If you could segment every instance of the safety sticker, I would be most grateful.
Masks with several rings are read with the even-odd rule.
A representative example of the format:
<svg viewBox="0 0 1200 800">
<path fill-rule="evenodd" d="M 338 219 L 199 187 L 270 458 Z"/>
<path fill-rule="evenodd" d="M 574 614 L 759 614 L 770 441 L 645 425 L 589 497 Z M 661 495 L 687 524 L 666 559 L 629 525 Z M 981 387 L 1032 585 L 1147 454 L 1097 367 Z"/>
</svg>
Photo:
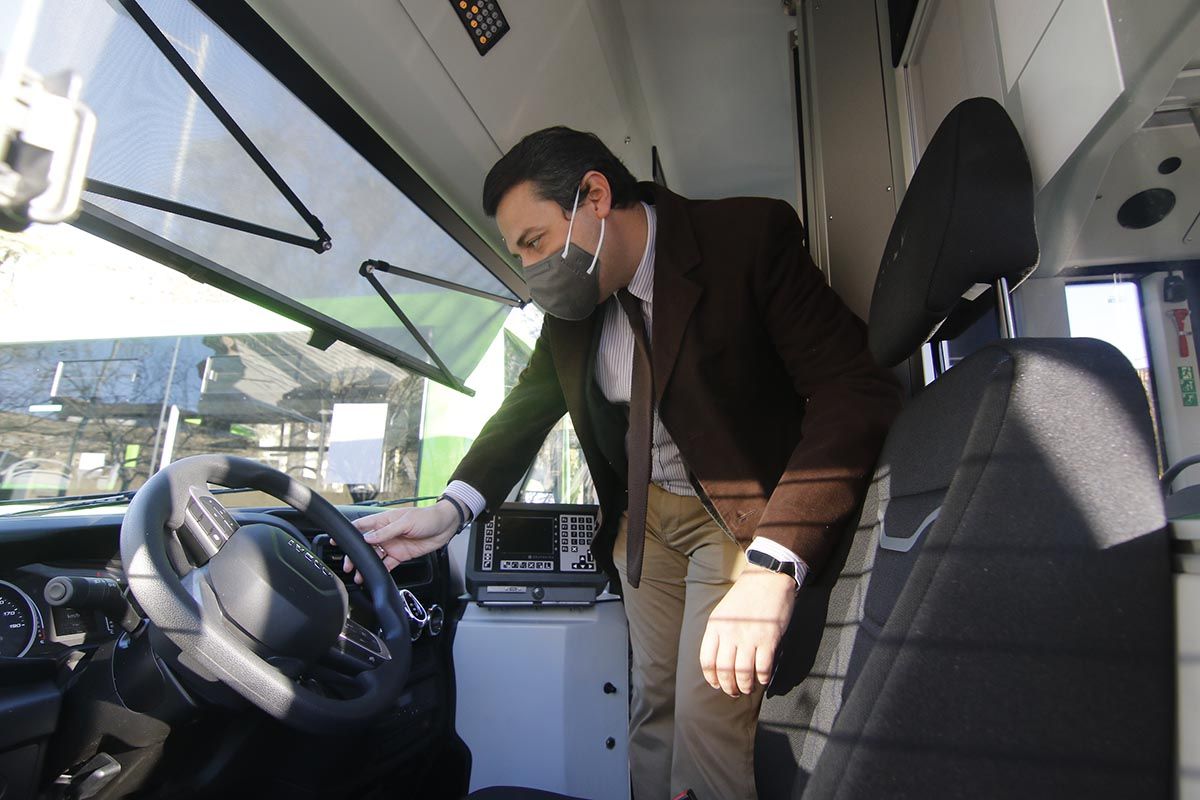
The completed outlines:
<svg viewBox="0 0 1200 800">
<path fill-rule="evenodd" d="M 1179 379 L 1182 402 L 1185 407 L 1190 406 L 1194 407 L 1200 405 L 1200 398 L 1198 398 L 1194 368 L 1190 366 L 1178 366 Z"/>
</svg>

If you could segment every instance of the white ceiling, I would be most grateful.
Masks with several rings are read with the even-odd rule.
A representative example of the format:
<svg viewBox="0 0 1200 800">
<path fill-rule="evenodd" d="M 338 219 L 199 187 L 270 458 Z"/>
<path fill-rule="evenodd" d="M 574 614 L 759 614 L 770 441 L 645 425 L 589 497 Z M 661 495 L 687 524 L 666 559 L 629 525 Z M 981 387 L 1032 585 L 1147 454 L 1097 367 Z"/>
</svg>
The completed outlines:
<svg viewBox="0 0 1200 800">
<path fill-rule="evenodd" d="M 446 0 L 362 0 L 334 3 L 323 0 L 250 0 L 255 9 L 499 250 L 494 224 L 481 213 L 480 190 L 489 167 L 524 134 L 548 125 L 563 124 L 597 133 L 640 178 L 650 179 L 650 147 L 657 144 L 670 188 L 690 196 L 766 195 L 796 202 L 796 138 L 788 32 L 796 26 L 777 0 L 501 0 L 512 30 L 481 59 Z"/>
<path fill-rule="evenodd" d="M 694 197 L 757 195 L 779 197 L 795 204 L 797 199 L 796 178 L 798 147 L 789 32 L 795 29 L 795 19 L 784 14 L 779 0 L 621 0 L 654 133 L 669 184 L 675 190 Z"/>
</svg>

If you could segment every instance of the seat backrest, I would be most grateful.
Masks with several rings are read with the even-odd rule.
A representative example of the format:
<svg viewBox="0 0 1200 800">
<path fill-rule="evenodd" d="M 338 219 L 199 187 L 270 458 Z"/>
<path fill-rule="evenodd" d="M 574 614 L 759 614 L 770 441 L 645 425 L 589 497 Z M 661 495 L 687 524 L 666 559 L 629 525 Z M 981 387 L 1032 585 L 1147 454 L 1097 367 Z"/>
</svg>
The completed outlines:
<svg viewBox="0 0 1200 800">
<path fill-rule="evenodd" d="M 916 395 L 890 431 L 856 531 L 845 538 L 831 565 L 802 592 L 760 720 L 756 761 L 760 797 L 1167 796 L 1170 785 L 1173 702 L 1169 561 L 1152 432 L 1144 389 L 1128 361 L 1111 346 L 1092 340 L 1005 340 L 979 350 Z M 892 364 L 914 351 L 958 305 L 953 301 L 973 284 L 1027 276 L 1036 259 L 1028 165 L 1013 126 L 995 102 L 973 99 L 955 109 L 931 142 L 898 216 L 876 291 L 871 322 L 872 348 L 882 363 Z M 924 231 L 918 260 L 896 252 L 897 231 Z M 940 198 L 924 207 L 931 186 L 950 193 L 970 212 L 968 221 Z M 989 182 L 961 161 L 990 158 L 1000 180 Z M 998 212 L 988 226 L 988 204 L 1029 214 L 1023 222 Z M 921 181 L 927 163 L 959 180 Z M 912 285 L 939 286 L 939 298 Z"/>
</svg>

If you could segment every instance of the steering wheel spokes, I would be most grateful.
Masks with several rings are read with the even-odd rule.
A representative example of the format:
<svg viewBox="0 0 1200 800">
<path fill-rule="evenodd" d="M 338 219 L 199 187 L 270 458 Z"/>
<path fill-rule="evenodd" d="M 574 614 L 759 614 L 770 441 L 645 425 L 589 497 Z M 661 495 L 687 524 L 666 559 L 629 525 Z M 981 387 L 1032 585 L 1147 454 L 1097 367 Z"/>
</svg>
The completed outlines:
<svg viewBox="0 0 1200 800">
<path fill-rule="evenodd" d="M 211 492 L 204 486 L 191 486 L 188 491 L 188 499 L 184 511 L 183 525 L 178 529 L 194 563 L 203 565 L 216 554 L 236 531 L 239 526 L 230 514 Z"/>
<path fill-rule="evenodd" d="M 355 728 L 394 705 L 406 678 L 411 661 L 411 630 L 422 631 L 424 611 L 416 600 L 402 597 L 384 566 L 348 519 L 328 502 L 287 475 L 248 459 L 216 455 L 186 458 L 163 469 L 138 490 L 122 523 L 121 554 L 130 589 L 150 620 L 160 658 L 203 682 L 221 681 L 250 702 L 287 724 L 316 733 Z M 268 493 L 300 511 L 310 522 L 331 534 L 359 567 L 380 625 L 378 635 L 349 618 L 347 590 L 340 578 L 301 540 L 277 525 L 257 521 L 240 527 L 206 487 L 210 483 L 235 488 L 247 487 Z M 168 531 L 177 531 L 198 566 L 180 578 L 167 553 Z M 350 689 L 341 697 L 310 690 L 312 682 L 300 678 L 325 668 Z"/>
<path fill-rule="evenodd" d="M 335 644 L 326 655 L 321 663 L 344 675 L 351 676 L 372 669 L 393 658 L 385 642 L 364 626 L 348 617 Z"/>
</svg>

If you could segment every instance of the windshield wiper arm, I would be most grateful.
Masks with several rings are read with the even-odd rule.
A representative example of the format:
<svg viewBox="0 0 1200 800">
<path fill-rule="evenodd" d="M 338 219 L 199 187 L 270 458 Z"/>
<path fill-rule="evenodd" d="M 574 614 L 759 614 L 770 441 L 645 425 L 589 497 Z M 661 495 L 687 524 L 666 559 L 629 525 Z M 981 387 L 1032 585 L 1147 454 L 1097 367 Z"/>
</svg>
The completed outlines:
<svg viewBox="0 0 1200 800">
<path fill-rule="evenodd" d="M 428 500 L 437 500 L 440 496 L 422 496 L 418 497 L 402 498 L 384 501 L 368 500 L 357 502 L 352 505 L 358 506 L 376 506 L 381 507 L 412 503 Z"/>
<path fill-rule="evenodd" d="M 10 514 L 0 515 L 0 518 L 39 514 L 60 511 L 74 510 L 118 504 L 132 499 L 138 490 L 130 490 L 122 492 L 81 499 L 75 502 L 68 502 L 17 511 Z M 256 490 L 248 487 L 237 487 L 233 488 L 219 487 L 210 490 L 212 494 L 221 494 L 247 492 Z M 31 498 L 21 501 L 5 501 L 6 503 L 21 502 L 35 502 L 40 498 Z"/>
</svg>

